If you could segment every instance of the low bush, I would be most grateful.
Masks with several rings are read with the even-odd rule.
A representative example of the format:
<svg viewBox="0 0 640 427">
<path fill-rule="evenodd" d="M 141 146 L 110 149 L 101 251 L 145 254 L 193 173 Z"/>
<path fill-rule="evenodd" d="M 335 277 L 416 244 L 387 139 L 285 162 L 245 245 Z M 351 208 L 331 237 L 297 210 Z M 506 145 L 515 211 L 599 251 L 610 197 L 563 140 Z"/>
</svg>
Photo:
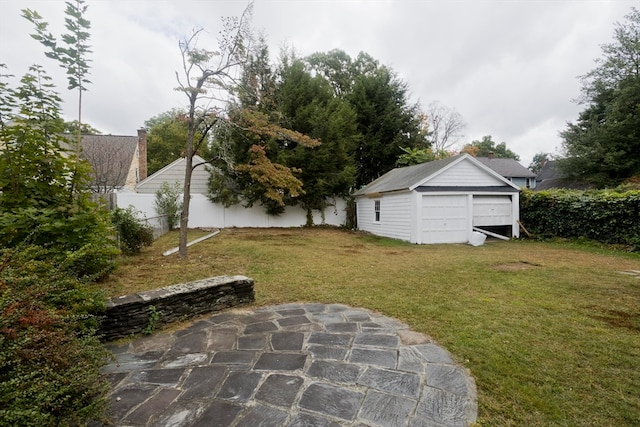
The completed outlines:
<svg viewBox="0 0 640 427">
<path fill-rule="evenodd" d="M 163 182 L 161 188 L 156 191 L 154 206 L 158 215 L 166 215 L 169 223 L 169 230 L 172 230 L 176 228 L 179 222 L 180 216 L 182 209 L 182 204 L 180 201 L 180 197 L 182 192 L 182 188 L 179 182 L 174 182 L 172 185 L 167 182 Z"/>
<path fill-rule="evenodd" d="M 556 237 L 569 238 L 573 239 L 584 238 L 610 244 L 618 244 L 629 245 L 636 250 L 640 250 L 640 191 L 636 190 L 619 191 L 613 190 L 586 191 L 564 190 L 551 190 L 549 191 L 522 191 L 520 199 L 520 218 L 528 231 L 541 238 Z"/>
<path fill-rule="evenodd" d="M 35 245 L 49 249 L 48 256 L 53 257 L 60 266 L 66 266 L 70 272 L 80 278 L 98 279 L 104 277 L 115 268 L 114 257 L 118 252 L 110 235 L 108 213 L 95 207 L 77 209 L 72 205 L 66 206 L 41 208 L 29 207 L 14 207 L 10 209 L 0 209 L 0 247 L 17 247 L 24 244 Z"/>
<path fill-rule="evenodd" d="M 144 222 L 138 215 L 137 211 L 134 208 L 130 207 L 126 209 L 116 208 L 112 214 L 112 221 L 117 233 L 119 246 L 120 250 L 125 254 L 129 255 L 139 253 L 144 246 L 149 246 L 153 241 L 153 229 Z"/>
<path fill-rule="evenodd" d="M 92 313 L 104 310 L 105 296 L 86 281 L 81 281 L 49 257 L 50 250 L 37 246 L 29 246 L 0 250 L 0 425 L 24 426 L 45 425 L 76 425 L 90 419 L 101 420 L 107 404 L 105 396 L 109 385 L 99 372 L 108 359 L 108 352 L 94 334 L 99 322 Z"/>
</svg>

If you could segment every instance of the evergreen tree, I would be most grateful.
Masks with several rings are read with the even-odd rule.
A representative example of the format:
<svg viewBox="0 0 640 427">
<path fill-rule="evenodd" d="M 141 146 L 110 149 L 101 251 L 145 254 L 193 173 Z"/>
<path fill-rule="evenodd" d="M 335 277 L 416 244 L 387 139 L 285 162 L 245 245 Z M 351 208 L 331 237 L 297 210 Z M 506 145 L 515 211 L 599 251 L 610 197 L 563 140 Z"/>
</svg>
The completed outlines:
<svg viewBox="0 0 640 427">
<path fill-rule="evenodd" d="M 314 54 L 307 58 L 299 58 L 289 52 L 284 52 L 277 67 L 269 64 L 268 48 L 262 39 L 259 47 L 246 63 L 237 93 L 237 99 L 229 114 L 231 126 L 220 126 L 214 144 L 216 153 L 209 187 L 211 200 L 228 204 L 243 202 L 248 206 L 258 201 L 271 213 L 280 213 L 286 205 L 300 204 L 307 211 L 309 220 L 313 210 L 323 210 L 330 198 L 348 195 L 355 186 L 366 183 L 393 168 L 399 155 L 405 153 L 400 147 L 428 147 L 425 123 L 417 105 L 408 104 L 405 84 L 397 79 L 391 71 L 364 53 L 354 61 L 342 51 Z M 282 181 L 294 185 L 290 187 L 265 186 L 265 180 L 251 179 L 247 166 L 259 160 L 269 172 L 282 174 Z M 267 133 L 259 131 L 260 125 L 273 130 Z"/>
<path fill-rule="evenodd" d="M 305 68 L 304 63 L 299 59 L 281 69 L 281 83 L 277 90 L 280 112 L 291 129 L 298 131 L 322 142 L 318 147 L 292 146 L 283 151 L 282 156 L 286 164 L 301 169 L 299 177 L 303 184 L 304 193 L 298 199 L 310 219 L 312 210 L 323 211 L 329 198 L 347 196 L 355 183 L 356 168 L 351 154 L 361 139 L 357 130 L 355 113 L 347 101 L 334 95 L 331 85 L 322 76 L 312 76 Z"/>
<path fill-rule="evenodd" d="M 603 57 L 597 61 L 598 66 L 583 77 L 582 101 L 586 106 L 575 123 L 568 123 L 566 129 L 561 133 L 565 157 L 559 161 L 559 165 L 569 176 L 588 181 L 600 187 L 615 186 L 624 180 L 640 173 L 640 82 L 640 9 L 632 8 L 624 23 L 617 23 L 615 29 L 615 41 L 602 46 Z"/>
<path fill-rule="evenodd" d="M 402 148 L 429 148 L 426 131 L 422 124 L 420 108 L 418 104 L 410 104 L 408 100 L 407 85 L 398 78 L 393 71 L 377 62 L 367 54 L 361 53 L 354 63 L 354 76 L 352 90 L 347 99 L 356 113 L 357 127 L 361 135 L 360 143 L 354 153 L 357 169 L 356 187 L 365 185 L 394 168 L 398 157 L 404 154 Z"/>
</svg>

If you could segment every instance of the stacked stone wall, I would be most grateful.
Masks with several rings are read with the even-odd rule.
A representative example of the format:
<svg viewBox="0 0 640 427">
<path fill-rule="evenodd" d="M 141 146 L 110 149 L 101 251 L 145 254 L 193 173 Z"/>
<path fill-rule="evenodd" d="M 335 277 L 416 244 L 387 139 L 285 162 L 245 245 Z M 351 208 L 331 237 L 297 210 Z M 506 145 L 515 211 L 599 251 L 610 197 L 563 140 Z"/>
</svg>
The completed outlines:
<svg viewBox="0 0 640 427">
<path fill-rule="evenodd" d="M 101 324 L 100 334 L 106 342 L 151 330 L 169 323 L 186 320 L 190 318 L 253 302 L 255 298 L 253 280 L 244 276 L 220 276 L 197 281 L 169 286 L 157 289 L 124 296 L 112 298 L 108 301 L 107 309 Z"/>
</svg>

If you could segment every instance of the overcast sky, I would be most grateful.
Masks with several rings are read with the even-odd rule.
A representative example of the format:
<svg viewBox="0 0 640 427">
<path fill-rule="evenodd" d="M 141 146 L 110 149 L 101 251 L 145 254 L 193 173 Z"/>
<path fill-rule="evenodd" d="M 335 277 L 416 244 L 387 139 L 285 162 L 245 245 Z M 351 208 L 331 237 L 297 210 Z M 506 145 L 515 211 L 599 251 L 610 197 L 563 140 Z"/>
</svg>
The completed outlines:
<svg viewBox="0 0 640 427">
<path fill-rule="evenodd" d="M 283 45 L 293 47 L 300 56 L 341 48 L 354 58 L 361 50 L 393 69 L 408 85 L 412 101 L 419 101 L 424 108 L 432 101 L 438 101 L 462 114 L 467 125 L 461 145 L 490 134 L 496 142 L 504 142 L 521 157 L 521 163 L 528 166 L 535 152 L 560 152 L 562 142 L 558 135 L 568 121 L 574 121 L 583 107 L 572 101 L 581 94 L 578 77 L 593 68 L 595 59 L 601 56 L 600 45 L 612 41 L 614 22 L 623 22 L 636 0 L 321 0 L 255 0 L 252 26 L 267 37 L 274 61 Z M 175 73 L 181 67 L 178 40 L 201 28 L 209 33 L 210 39 L 203 38 L 199 46 L 215 48 L 215 38 L 221 28 L 221 16 L 239 16 L 247 5 L 247 1 L 197 0 L 132 0 L 124 1 L 90 0 L 86 17 L 91 21 L 92 66 L 89 91 L 84 95 L 83 120 L 103 132 L 118 135 L 134 135 L 147 119 L 173 108 L 186 106 L 186 96 L 173 90 L 176 86 Z M 34 62 L 43 65 L 54 78 L 64 99 L 64 115 L 69 121 L 77 117 L 76 94 L 67 91 L 65 73 L 52 60 L 45 58 L 40 44 L 29 37 L 33 26 L 21 16 L 21 8 L 35 9 L 48 22 L 55 36 L 64 32 L 64 1 L 0 0 L 0 63 L 5 63 L 10 73 L 21 77 Z"/>
</svg>

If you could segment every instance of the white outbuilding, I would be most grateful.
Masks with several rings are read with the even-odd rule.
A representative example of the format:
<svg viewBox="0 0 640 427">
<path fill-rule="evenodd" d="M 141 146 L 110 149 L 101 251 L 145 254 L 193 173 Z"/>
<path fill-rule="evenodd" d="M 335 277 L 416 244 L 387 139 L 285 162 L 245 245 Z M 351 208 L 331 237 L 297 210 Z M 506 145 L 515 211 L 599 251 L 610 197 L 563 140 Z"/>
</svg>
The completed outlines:
<svg viewBox="0 0 640 427">
<path fill-rule="evenodd" d="M 519 237 L 519 187 L 467 153 L 457 156 L 417 165 L 393 169 L 355 193 L 358 229 L 380 236 L 394 238 L 420 244 L 451 243 L 466 243 L 474 240 L 477 232 L 504 238 Z"/>
</svg>

